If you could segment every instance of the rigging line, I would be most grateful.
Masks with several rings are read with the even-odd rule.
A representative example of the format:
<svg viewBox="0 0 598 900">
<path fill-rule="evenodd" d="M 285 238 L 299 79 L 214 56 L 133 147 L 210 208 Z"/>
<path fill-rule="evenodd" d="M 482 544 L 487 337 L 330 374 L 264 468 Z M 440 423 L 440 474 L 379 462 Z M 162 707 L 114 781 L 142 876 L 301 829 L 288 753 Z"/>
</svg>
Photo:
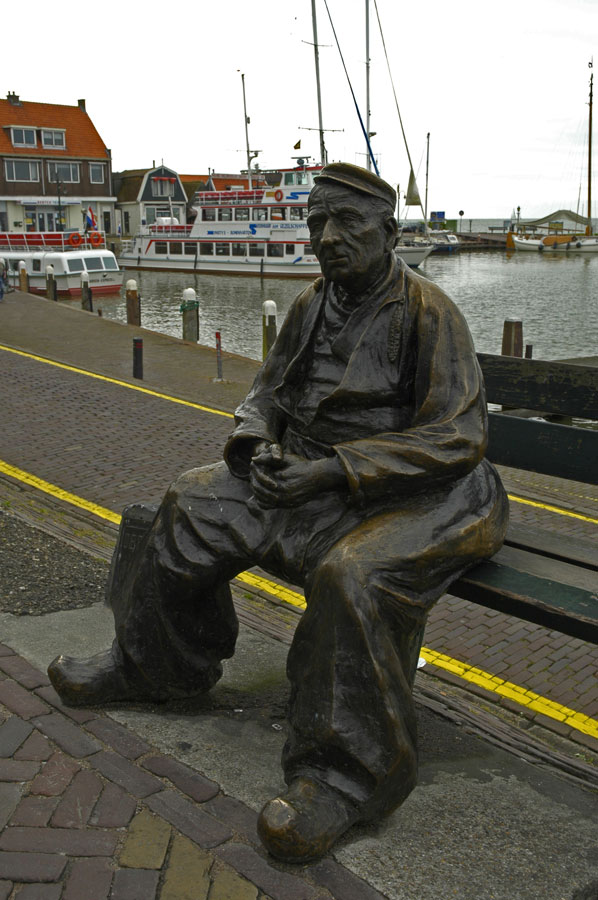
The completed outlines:
<svg viewBox="0 0 598 900">
<path fill-rule="evenodd" d="M 380 18 L 377 4 L 377 0 L 373 0 L 376 13 L 383 48 L 390 80 L 402 134 L 409 163 L 410 169 L 413 173 L 413 166 L 405 132 L 399 107 L 394 82 L 390 65 Z M 425 215 L 423 207 L 420 201 L 420 207 L 425 221 Z"/>
<path fill-rule="evenodd" d="M 379 169 L 373 154 L 368 134 L 364 124 L 350 79 L 348 73 L 338 39 L 331 16 L 327 1 L 328 0 L 324 0 L 324 2 L 337 47 L 345 73 L 359 120 L 363 134 L 365 138 L 370 158 L 374 167 L 375 173 L 380 177 Z"/>
</svg>

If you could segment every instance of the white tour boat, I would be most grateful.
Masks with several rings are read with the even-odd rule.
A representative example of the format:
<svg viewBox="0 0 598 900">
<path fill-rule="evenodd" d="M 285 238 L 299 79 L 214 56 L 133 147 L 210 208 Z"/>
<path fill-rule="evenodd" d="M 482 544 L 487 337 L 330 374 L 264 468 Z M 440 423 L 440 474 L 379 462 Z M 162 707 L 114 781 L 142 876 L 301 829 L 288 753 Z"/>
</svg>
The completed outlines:
<svg viewBox="0 0 598 900">
<path fill-rule="evenodd" d="M 29 278 L 29 288 L 32 293 L 46 293 L 46 280 L 47 266 L 52 265 L 59 295 L 76 295 L 81 293 L 81 275 L 86 272 L 93 294 L 117 294 L 121 288 L 124 272 L 119 268 L 115 255 L 105 247 L 105 235 L 101 232 L 91 232 L 87 234 L 55 232 L 37 232 L 15 233 L 5 232 L 0 234 L 0 259 L 4 260 L 10 282 L 18 283 L 19 262 L 24 260 Z"/>
<path fill-rule="evenodd" d="M 167 218 L 148 226 L 131 240 L 122 242 L 119 261 L 125 269 L 189 270 L 194 272 L 313 278 L 320 274 L 320 266 L 310 243 L 307 225 L 307 200 L 321 166 L 301 166 L 272 173 L 259 172 L 260 178 L 266 177 L 267 184 L 248 190 L 199 191 L 193 200 L 197 216 L 192 225 L 181 225 Z M 428 255 L 425 249 L 415 246 L 397 246 L 397 253 L 409 266 L 416 266 Z"/>
</svg>

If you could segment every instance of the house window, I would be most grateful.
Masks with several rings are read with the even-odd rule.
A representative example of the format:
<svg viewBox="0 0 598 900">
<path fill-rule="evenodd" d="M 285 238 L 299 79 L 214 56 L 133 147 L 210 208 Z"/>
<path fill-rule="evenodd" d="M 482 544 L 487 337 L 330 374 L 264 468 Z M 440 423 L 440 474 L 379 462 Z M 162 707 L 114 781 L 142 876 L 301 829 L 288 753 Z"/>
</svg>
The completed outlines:
<svg viewBox="0 0 598 900">
<path fill-rule="evenodd" d="M 174 178 L 159 177 L 153 177 L 151 180 L 152 196 L 159 197 L 174 196 L 175 180 Z"/>
<path fill-rule="evenodd" d="M 103 184 L 105 180 L 105 167 L 103 163 L 90 163 L 89 169 L 90 175 L 90 182 L 93 184 Z"/>
<path fill-rule="evenodd" d="M 54 147 L 64 149 L 65 147 L 65 135 L 64 131 L 42 130 L 42 143 L 44 147 Z"/>
<path fill-rule="evenodd" d="M 5 160 L 5 173 L 7 181 L 14 181 L 35 182 L 39 182 L 39 170 L 38 163 L 34 162 L 15 160 Z"/>
<path fill-rule="evenodd" d="M 56 182 L 59 180 L 64 183 L 68 182 L 77 184 L 80 180 L 79 175 L 79 163 L 65 163 L 67 162 L 56 163 L 52 162 L 48 164 L 48 175 L 50 182 Z"/>
<path fill-rule="evenodd" d="M 16 128 L 12 127 L 12 142 L 14 146 L 19 146 L 32 147 L 36 146 L 36 138 L 34 129 L 24 128 Z"/>
</svg>

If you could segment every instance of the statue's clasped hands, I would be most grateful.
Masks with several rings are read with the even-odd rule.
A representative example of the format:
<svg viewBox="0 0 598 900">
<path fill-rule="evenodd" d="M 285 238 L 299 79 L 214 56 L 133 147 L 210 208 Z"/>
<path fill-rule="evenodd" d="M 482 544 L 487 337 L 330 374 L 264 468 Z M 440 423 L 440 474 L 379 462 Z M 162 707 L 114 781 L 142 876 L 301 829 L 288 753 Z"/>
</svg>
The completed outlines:
<svg viewBox="0 0 598 900">
<path fill-rule="evenodd" d="M 294 453 L 284 452 L 279 444 L 260 441 L 254 447 L 250 470 L 250 481 L 254 495 L 259 505 L 266 508 L 299 506 L 310 499 L 341 484 L 344 479 L 344 473 L 337 457 L 314 460 L 309 460 Z"/>
</svg>

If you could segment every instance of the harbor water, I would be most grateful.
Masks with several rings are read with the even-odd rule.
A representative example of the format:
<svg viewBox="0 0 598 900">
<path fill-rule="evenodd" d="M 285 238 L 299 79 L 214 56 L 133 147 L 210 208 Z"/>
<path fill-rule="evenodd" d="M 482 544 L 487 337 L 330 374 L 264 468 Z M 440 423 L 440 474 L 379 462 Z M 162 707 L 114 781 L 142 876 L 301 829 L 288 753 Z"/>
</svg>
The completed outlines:
<svg viewBox="0 0 598 900">
<path fill-rule="evenodd" d="M 535 359 L 557 359 L 598 355 L 598 260 L 590 257 L 524 253 L 506 253 L 500 250 L 462 251 L 450 255 L 432 254 L 417 271 L 445 289 L 466 316 L 478 352 L 500 353 L 503 323 L 506 318 L 519 318 L 523 320 L 524 344 L 532 344 Z M 182 338 L 182 316 L 180 308 L 184 288 L 195 288 L 200 306 L 200 344 L 215 346 L 215 333 L 220 331 L 223 350 L 260 360 L 262 352 L 262 303 L 271 299 L 277 304 L 279 329 L 293 298 L 310 282 L 298 280 L 166 272 L 145 272 L 130 270 L 125 273 L 125 282 L 131 278 L 136 279 L 141 299 L 142 327 Z M 119 295 L 94 298 L 94 309 L 101 308 L 105 317 L 126 322 L 125 287 Z"/>
</svg>

